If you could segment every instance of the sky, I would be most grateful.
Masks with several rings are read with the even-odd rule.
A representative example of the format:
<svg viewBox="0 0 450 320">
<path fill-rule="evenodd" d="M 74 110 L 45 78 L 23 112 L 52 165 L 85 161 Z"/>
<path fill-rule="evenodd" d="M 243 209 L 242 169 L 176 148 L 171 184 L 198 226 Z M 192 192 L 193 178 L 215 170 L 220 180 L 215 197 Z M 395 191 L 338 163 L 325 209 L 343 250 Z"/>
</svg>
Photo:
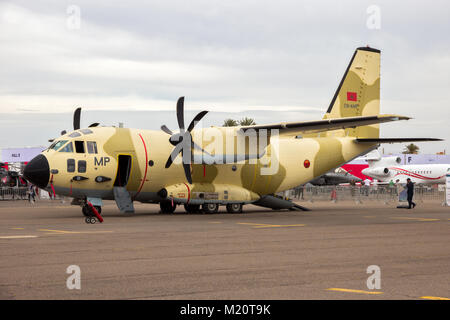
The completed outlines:
<svg viewBox="0 0 450 320">
<path fill-rule="evenodd" d="M 211 0 L 111 1 L 1 0 L 0 5 L 0 147 L 44 146 L 62 130 L 71 128 L 73 110 L 80 105 L 83 109 L 82 125 L 98 122 L 104 125 L 117 125 L 121 121 L 126 127 L 157 129 L 163 124 L 176 129 L 175 108 L 177 97 L 185 96 L 186 122 L 200 110 L 210 110 L 205 125 L 221 125 L 224 118 L 252 117 L 259 124 L 283 121 L 304 121 L 322 118 L 355 49 L 367 45 L 381 50 L 381 112 L 411 116 L 412 120 L 381 125 L 381 137 L 435 137 L 447 140 L 442 142 L 418 143 L 421 153 L 450 152 L 450 43 L 448 36 L 450 29 L 450 3 L 446 1 L 390 1 L 268 1 L 264 0 L 218 1 Z M 385 153 L 402 152 L 404 144 L 383 145 Z"/>
</svg>

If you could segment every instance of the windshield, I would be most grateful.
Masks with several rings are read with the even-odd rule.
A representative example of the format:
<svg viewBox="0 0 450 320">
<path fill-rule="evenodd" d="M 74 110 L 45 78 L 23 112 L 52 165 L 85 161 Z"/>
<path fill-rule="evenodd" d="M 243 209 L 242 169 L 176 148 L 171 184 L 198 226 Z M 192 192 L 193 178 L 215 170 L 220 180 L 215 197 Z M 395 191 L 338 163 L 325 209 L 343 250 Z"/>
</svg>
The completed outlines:
<svg viewBox="0 0 450 320">
<path fill-rule="evenodd" d="M 59 141 L 58 141 L 52 144 L 49 148 L 49 149 L 57 151 L 60 148 L 69 140 L 61 140 Z"/>
<path fill-rule="evenodd" d="M 69 142 L 66 146 L 59 151 L 60 152 L 73 152 L 73 149 L 72 142 Z"/>
</svg>

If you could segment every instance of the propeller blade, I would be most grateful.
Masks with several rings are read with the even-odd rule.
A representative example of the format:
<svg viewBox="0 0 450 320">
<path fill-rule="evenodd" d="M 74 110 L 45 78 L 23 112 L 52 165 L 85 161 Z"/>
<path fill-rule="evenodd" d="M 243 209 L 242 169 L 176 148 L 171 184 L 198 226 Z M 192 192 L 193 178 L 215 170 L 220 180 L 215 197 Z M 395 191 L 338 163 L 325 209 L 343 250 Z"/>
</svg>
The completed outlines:
<svg viewBox="0 0 450 320">
<path fill-rule="evenodd" d="M 182 148 L 181 144 L 180 144 L 176 146 L 171 153 L 165 165 L 165 168 L 169 168 L 173 162 L 173 161 L 178 155 L 182 150 Z"/>
<path fill-rule="evenodd" d="M 91 127 L 96 127 L 100 124 L 98 123 L 92 123 L 93 124 L 89 125 L 89 129 Z"/>
<path fill-rule="evenodd" d="M 195 127 L 196 123 L 197 123 L 209 112 L 207 111 L 202 111 L 196 115 L 189 125 L 187 131 L 191 132 L 194 127 Z"/>
<path fill-rule="evenodd" d="M 204 149 L 194 142 L 193 141 L 193 145 L 194 149 L 196 149 L 200 151 L 201 151 L 209 156 L 211 156 L 209 153 L 204 150 Z"/>
<path fill-rule="evenodd" d="M 173 133 L 166 125 L 162 125 L 161 128 L 161 130 L 170 135 L 174 134 Z"/>
<path fill-rule="evenodd" d="M 80 129 L 80 123 L 81 111 L 81 107 L 80 107 L 75 110 L 73 118 L 73 124 L 74 130 L 76 130 Z"/>
<path fill-rule="evenodd" d="M 178 125 L 180 129 L 180 132 L 183 132 L 185 128 L 184 125 L 184 97 L 180 97 L 177 102 L 177 115 Z"/>
<path fill-rule="evenodd" d="M 184 164 L 183 162 L 183 166 L 185 173 L 186 178 L 190 185 L 191 183 L 192 185 L 192 178 L 191 174 L 190 165 L 188 164 Z"/>
</svg>

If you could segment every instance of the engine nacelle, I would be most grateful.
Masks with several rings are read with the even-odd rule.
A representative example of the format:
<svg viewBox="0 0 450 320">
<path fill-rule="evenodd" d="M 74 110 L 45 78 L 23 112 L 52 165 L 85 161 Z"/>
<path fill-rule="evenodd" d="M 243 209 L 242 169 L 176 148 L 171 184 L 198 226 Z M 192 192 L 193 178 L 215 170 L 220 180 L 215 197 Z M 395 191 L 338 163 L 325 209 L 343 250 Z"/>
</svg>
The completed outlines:
<svg viewBox="0 0 450 320">
<path fill-rule="evenodd" d="M 371 173 L 374 175 L 381 176 L 385 176 L 389 175 L 389 169 L 385 167 L 381 167 L 379 168 L 375 168 L 371 169 Z"/>
<path fill-rule="evenodd" d="M 386 157 L 381 160 L 385 163 L 396 164 L 400 164 L 401 162 L 401 158 L 399 157 Z"/>
</svg>

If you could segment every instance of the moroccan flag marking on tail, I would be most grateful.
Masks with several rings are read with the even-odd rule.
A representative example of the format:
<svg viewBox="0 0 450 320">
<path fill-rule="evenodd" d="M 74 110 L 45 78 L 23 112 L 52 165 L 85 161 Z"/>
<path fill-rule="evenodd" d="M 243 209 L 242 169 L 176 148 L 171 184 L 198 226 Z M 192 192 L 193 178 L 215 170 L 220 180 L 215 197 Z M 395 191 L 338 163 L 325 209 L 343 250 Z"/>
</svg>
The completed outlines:
<svg viewBox="0 0 450 320">
<path fill-rule="evenodd" d="M 347 92 L 347 100 L 350 101 L 357 101 L 357 93 L 355 92 Z"/>
</svg>

